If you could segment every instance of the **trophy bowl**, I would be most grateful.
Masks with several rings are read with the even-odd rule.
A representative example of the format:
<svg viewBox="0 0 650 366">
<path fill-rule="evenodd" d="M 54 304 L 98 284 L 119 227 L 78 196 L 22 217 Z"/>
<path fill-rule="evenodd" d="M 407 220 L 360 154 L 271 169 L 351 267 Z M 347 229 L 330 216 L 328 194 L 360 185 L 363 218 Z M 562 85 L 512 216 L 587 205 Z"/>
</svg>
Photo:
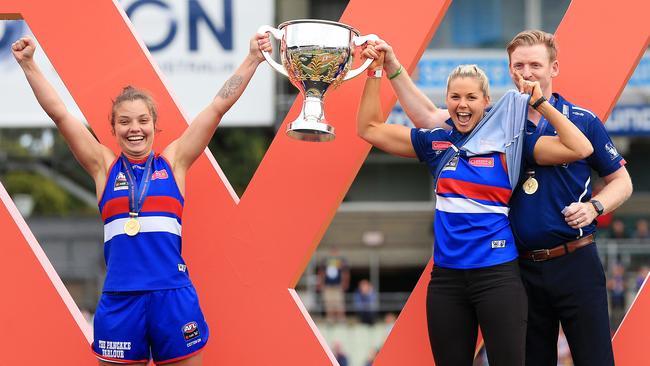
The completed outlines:
<svg viewBox="0 0 650 366">
<path fill-rule="evenodd" d="M 320 142 L 335 139 L 334 128 L 326 121 L 324 114 L 324 95 L 330 87 L 335 88 L 343 82 L 360 74 L 372 63 L 373 59 L 368 59 L 358 69 L 352 69 L 354 47 L 359 46 L 368 41 L 379 39 L 374 35 L 360 36 L 358 31 L 349 25 L 331 21 L 308 19 L 286 21 L 275 28 L 266 25 L 259 28 L 258 33 L 271 33 L 280 43 L 279 53 L 282 64 L 273 60 L 268 52 L 263 52 L 265 58 L 274 69 L 287 77 L 303 96 L 303 105 L 299 117 L 288 125 L 287 134 L 291 137 L 299 140 Z"/>
</svg>

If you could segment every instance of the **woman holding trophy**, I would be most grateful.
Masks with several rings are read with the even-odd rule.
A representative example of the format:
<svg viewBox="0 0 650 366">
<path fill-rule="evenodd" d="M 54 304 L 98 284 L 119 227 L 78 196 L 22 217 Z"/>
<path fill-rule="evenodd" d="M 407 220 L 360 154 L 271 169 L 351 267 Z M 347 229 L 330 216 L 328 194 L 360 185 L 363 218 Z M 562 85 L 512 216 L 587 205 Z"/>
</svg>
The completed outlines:
<svg viewBox="0 0 650 366">
<path fill-rule="evenodd" d="M 209 331 L 181 253 L 181 229 L 186 175 L 193 162 L 202 154 L 223 116 L 241 96 L 259 64 L 264 61 L 261 51 L 272 51 L 267 35 L 255 35 L 250 41 L 248 55 L 231 77 L 227 80 L 211 103 L 197 116 L 180 137 L 171 143 L 159 153 L 153 151 L 154 136 L 158 133 L 156 104 L 147 93 L 128 85 L 113 101 L 110 121 L 113 134 L 120 148 L 117 154 L 97 141 L 87 128 L 69 112 L 34 60 L 35 41 L 25 36 L 12 44 L 12 53 L 23 71 L 40 105 L 55 123 L 77 160 L 94 180 L 99 207 L 104 224 L 104 244 L 107 272 L 102 295 L 94 318 L 94 340 L 92 348 L 102 366 L 118 363 L 147 365 L 151 357 L 156 364 L 195 366 L 203 364 L 201 351 L 208 341 Z"/>
<path fill-rule="evenodd" d="M 389 46 L 381 40 L 365 48 L 362 56 L 376 59 L 370 67 L 357 118 L 359 136 L 373 145 L 391 154 L 415 158 L 426 164 L 434 178 L 436 195 L 434 263 L 426 301 L 429 338 L 436 365 L 445 366 L 472 365 L 479 325 L 484 338 L 490 365 L 524 365 L 527 300 L 517 264 L 518 255 L 508 218 L 508 202 L 519 177 L 524 122 L 529 104 L 538 110 L 557 130 L 557 137 L 542 136 L 534 149 L 534 155 L 546 155 L 547 164 L 559 164 L 587 157 L 594 150 L 586 137 L 567 119 L 544 99 L 538 82 L 529 82 L 518 76 L 517 85 L 521 93 L 509 92 L 487 113 L 486 109 L 490 103 L 488 80 L 484 72 L 475 65 L 460 65 L 448 76 L 446 102 L 450 117 L 451 130 L 439 128 L 428 130 L 385 124 L 382 116 L 379 90 L 384 58 Z M 421 93 L 411 93 L 409 100 L 399 100 L 403 104 L 434 105 Z M 394 78 L 404 72 L 401 67 L 388 76 Z M 432 115 L 440 112 L 434 107 L 428 110 Z"/>
</svg>

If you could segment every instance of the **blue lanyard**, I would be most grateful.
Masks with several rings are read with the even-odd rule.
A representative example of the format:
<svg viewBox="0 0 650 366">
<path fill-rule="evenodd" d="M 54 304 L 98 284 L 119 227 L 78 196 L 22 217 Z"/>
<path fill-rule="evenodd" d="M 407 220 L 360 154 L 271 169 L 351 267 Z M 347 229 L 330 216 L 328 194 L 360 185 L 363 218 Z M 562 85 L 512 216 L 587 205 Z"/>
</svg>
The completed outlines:
<svg viewBox="0 0 650 366">
<path fill-rule="evenodd" d="M 121 160 L 126 172 L 126 176 L 128 183 L 129 196 L 128 194 L 130 216 L 137 216 L 142 207 L 150 185 L 151 177 L 151 169 L 154 153 L 151 152 L 146 162 L 142 178 L 140 184 L 138 184 L 132 169 L 133 169 L 131 162 L 128 159 L 122 152 L 121 156 Z"/>
</svg>

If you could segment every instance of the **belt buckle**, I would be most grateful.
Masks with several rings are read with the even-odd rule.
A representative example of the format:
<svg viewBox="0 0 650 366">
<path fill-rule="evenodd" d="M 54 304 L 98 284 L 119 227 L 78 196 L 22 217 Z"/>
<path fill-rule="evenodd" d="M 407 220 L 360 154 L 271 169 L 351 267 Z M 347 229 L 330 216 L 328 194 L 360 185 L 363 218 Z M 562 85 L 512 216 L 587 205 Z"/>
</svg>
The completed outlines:
<svg viewBox="0 0 650 366">
<path fill-rule="evenodd" d="M 539 262 L 544 261 L 549 259 L 550 255 L 550 250 L 548 249 L 539 249 L 541 250 L 536 250 L 531 252 L 531 258 L 533 262 Z M 540 255 L 538 258 L 538 254 Z"/>
</svg>

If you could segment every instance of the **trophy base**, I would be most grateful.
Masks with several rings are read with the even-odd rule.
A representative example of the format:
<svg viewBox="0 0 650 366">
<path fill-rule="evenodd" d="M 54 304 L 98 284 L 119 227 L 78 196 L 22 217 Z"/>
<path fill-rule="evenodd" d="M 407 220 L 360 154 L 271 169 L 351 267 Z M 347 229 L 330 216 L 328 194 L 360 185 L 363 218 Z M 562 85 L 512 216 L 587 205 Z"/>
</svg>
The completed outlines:
<svg viewBox="0 0 650 366">
<path fill-rule="evenodd" d="M 309 122 L 302 120 L 291 122 L 287 129 L 287 135 L 298 140 L 312 142 L 325 142 L 333 140 L 335 138 L 334 127 L 322 122 Z"/>
</svg>

